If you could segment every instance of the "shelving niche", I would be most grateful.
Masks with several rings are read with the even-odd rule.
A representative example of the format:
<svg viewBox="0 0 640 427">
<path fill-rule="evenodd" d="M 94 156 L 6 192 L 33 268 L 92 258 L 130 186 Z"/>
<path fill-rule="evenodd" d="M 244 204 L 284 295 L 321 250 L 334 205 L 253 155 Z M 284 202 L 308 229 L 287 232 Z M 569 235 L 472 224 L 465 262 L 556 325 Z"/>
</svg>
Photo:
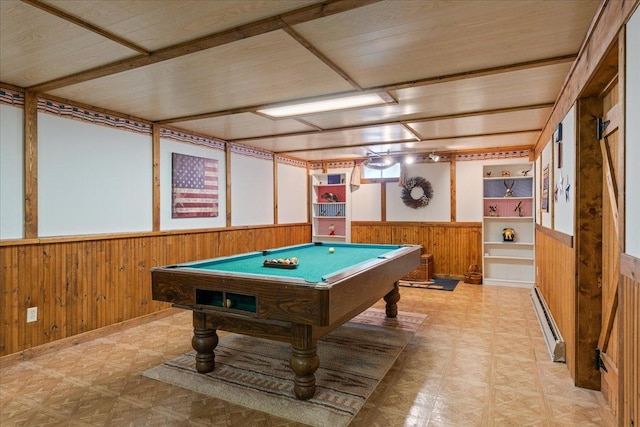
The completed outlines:
<svg viewBox="0 0 640 427">
<path fill-rule="evenodd" d="M 483 171 L 483 283 L 489 285 L 532 288 L 535 280 L 535 251 L 534 186 L 534 173 L 533 166 L 530 162 L 506 165 L 485 165 Z M 515 238 L 511 241 L 504 241 L 503 232 L 507 227 L 515 230 Z"/>
<path fill-rule="evenodd" d="M 311 198 L 312 236 L 313 241 L 334 242 L 350 242 L 350 208 L 349 201 L 350 193 L 348 190 L 347 175 L 343 173 L 338 173 L 334 174 L 311 174 Z M 329 195 L 333 195 L 333 197 L 326 197 Z"/>
</svg>

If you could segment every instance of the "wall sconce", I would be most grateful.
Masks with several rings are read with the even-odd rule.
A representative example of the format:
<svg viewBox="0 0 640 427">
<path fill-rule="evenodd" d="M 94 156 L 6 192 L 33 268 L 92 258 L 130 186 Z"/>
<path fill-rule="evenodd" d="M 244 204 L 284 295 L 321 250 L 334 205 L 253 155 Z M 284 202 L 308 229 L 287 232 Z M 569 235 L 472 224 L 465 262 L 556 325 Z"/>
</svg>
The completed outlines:
<svg viewBox="0 0 640 427">
<path fill-rule="evenodd" d="M 434 162 L 438 162 L 440 160 L 440 156 L 435 154 L 435 152 L 431 152 L 433 153 L 429 154 L 429 158 Z"/>
</svg>

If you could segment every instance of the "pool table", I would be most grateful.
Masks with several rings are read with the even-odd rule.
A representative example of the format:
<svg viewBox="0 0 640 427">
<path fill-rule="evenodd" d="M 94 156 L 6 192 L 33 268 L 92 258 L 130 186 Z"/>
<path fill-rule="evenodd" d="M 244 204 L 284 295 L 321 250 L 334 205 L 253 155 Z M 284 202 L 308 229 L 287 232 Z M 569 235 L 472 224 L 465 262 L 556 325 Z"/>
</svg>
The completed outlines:
<svg viewBox="0 0 640 427">
<path fill-rule="evenodd" d="M 294 391 L 297 398 L 303 400 L 311 398 L 315 393 L 315 372 L 318 367 L 317 340 L 365 310 L 382 298 L 386 301 L 386 316 L 396 317 L 399 298 L 398 279 L 420 266 L 421 245 L 379 245 L 316 242 L 213 259 L 151 268 L 153 299 L 172 303 L 175 307 L 192 310 L 194 331 L 192 345 L 196 352 L 196 370 L 201 373 L 212 372 L 215 364 L 214 350 L 218 342 L 217 329 L 291 343 L 290 366 L 294 374 Z"/>
</svg>

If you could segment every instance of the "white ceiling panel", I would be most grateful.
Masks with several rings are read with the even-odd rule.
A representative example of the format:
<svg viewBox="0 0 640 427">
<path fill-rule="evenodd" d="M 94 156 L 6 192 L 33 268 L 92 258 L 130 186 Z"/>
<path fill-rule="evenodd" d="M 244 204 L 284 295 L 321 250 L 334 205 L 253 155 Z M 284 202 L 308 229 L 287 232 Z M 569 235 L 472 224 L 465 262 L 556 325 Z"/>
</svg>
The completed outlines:
<svg viewBox="0 0 640 427">
<path fill-rule="evenodd" d="M 42 97 L 146 121 L 164 126 L 313 161 L 361 157 L 390 143 L 389 151 L 472 151 L 534 146 L 555 102 L 599 8 L 601 0 L 379 0 L 280 0 L 258 1 L 234 0 L 98 0 L 0 0 L 0 84 L 11 90 L 27 89 Z M 399 103 L 274 121 L 254 113 L 258 108 L 361 92 L 387 93 Z"/>
<path fill-rule="evenodd" d="M 452 138 L 422 141 L 415 143 L 399 143 L 387 145 L 345 147 L 340 149 L 330 148 L 303 151 L 295 150 L 280 153 L 303 159 L 319 161 L 325 159 L 351 159 L 364 158 L 368 152 L 372 151 L 383 154 L 387 149 L 392 153 L 429 153 L 433 151 L 449 153 L 475 151 L 491 151 L 508 149 L 508 147 L 516 147 L 520 149 L 534 144 L 539 132 L 527 132 L 523 133 L 459 138 Z"/>
<path fill-rule="evenodd" d="M 583 30 L 590 22 L 599 5 L 599 0 L 530 1 L 434 1 L 415 0 L 380 2 L 351 11 L 295 26 L 297 30 L 319 50 L 330 57 L 363 87 L 368 87 L 505 65 L 564 55 L 577 52 L 584 38 Z"/>
<path fill-rule="evenodd" d="M 382 126 L 374 126 L 348 130 L 306 134 L 302 135 L 284 136 L 246 141 L 239 140 L 241 143 L 255 146 L 275 152 L 298 150 L 321 149 L 342 146 L 367 145 L 374 145 L 386 142 L 409 141 L 414 141 L 417 139 L 407 129 L 400 125 L 386 125 Z"/>
<path fill-rule="evenodd" d="M 392 95 L 398 100 L 398 104 L 365 109 L 305 116 L 305 120 L 323 129 L 340 128 L 355 123 L 375 123 L 395 120 L 408 121 L 416 118 L 435 117 L 444 117 L 448 115 L 529 105 L 553 103 L 570 68 L 570 62 L 542 67 L 480 77 L 457 80 L 444 83 L 419 86 L 393 91 Z"/>
<path fill-rule="evenodd" d="M 238 113 L 224 116 L 181 122 L 172 123 L 172 126 L 226 140 L 234 140 L 269 135 L 314 131 L 315 128 L 300 122 L 293 119 L 274 120 L 252 113 Z"/>
<path fill-rule="evenodd" d="M 258 1 L 236 0 L 211 1 L 193 0 L 163 0 L 159 1 L 143 0 L 130 1 L 114 0 L 100 0 L 100 7 L 96 7 L 95 1 L 77 0 L 47 0 L 46 3 L 126 39 L 150 51 L 156 50 L 191 40 L 297 9 L 317 2 L 317 0 L 280 0 Z"/>
<path fill-rule="evenodd" d="M 0 5 L 0 81 L 17 86 L 25 87 L 126 58 L 138 54 L 134 51 L 82 28 L 17 0 L 1 0 Z"/>
<path fill-rule="evenodd" d="M 551 107 L 536 109 L 493 114 L 477 115 L 458 118 L 409 123 L 409 126 L 417 132 L 421 139 L 427 139 L 453 137 L 457 136 L 491 134 L 510 132 L 515 132 L 525 130 L 541 130 L 544 126 L 548 117 L 551 112 Z"/>
<path fill-rule="evenodd" d="M 51 91 L 53 95 L 69 99 L 75 99 L 88 104 L 157 120 L 273 102 L 280 100 L 314 96 L 351 89 L 350 85 L 334 73 L 319 60 L 282 31 L 273 31 L 265 34 L 156 64 Z"/>
</svg>

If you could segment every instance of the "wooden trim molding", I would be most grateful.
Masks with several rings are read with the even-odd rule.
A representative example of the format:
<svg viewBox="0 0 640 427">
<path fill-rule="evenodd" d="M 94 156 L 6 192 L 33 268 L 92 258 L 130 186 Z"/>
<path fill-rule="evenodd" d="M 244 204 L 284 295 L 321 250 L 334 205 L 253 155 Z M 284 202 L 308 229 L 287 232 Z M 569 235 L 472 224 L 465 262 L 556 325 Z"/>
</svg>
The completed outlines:
<svg viewBox="0 0 640 427">
<path fill-rule="evenodd" d="M 239 226 L 215 228 L 207 228 L 187 229 L 160 231 L 131 233 L 133 232 L 121 233 L 97 234 L 72 236 L 19 239 L 0 240 L 0 247 L 33 245 L 63 243 L 92 241 L 115 240 L 161 236 L 204 234 L 213 232 L 230 231 L 237 231 L 253 229 L 271 229 L 279 227 L 301 226 L 304 225 L 310 226 L 310 222 L 303 223 L 272 224 L 243 226 Z"/>
<path fill-rule="evenodd" d="M 451 156 L 450 159 L 450 221 L 455 223 L 457 215 L 456 208 L 456 200 L 457 202 L 456 195 L 456 160 L 455 156 Z"/>
<path fill-rule="evenodd" d="M 555 240 L 556 241 L 561 243 L 570 248 L 574 248 L 574 237 L 558 231 L 543 226 L 539 224 L 535 224 L 536 231 L 541 233 Z"/>
<path fill-rule="evenodd" d="M 225 144 L 225 159 L 226 181 L 226 226 L 231 227 L 232 214 L 231 209 L 232 198 L 231 195 L 231 173 L 232 153 L 230 144 Z"/>
<path fill-rule="evenodd" d="M 556 126 L 568 112 L 588 84 L 590 79 L 601 64 L 593 58 L 605 58 L 607 52 L 616 39 L 621 29 L 639 4 L 639 0 L 625 1 L 608 1 L 604 0 L 597 13 L 574 63 L 566 79 L 547 122 L 535 145 L 536 156 L 542 151 L 553 133 Z"/>
<path fill-rule="evenodd" d="M 38 140 L 37 97 L 35 93 L 26 90 L 24 105 L 24 168 L 24 237 L 28 239 L 31 238 L 37 238 L 38 234 Z"/>
<path fill-rule="evenodd" d="M 448 228 L 455 228 L 478 227 L 482 226 L 482 222 L 458 222 L 454 223 L 440 222 L 421 222 L 399 221 L 352 221 L 352 225 L 363 226 L 401 226 L 412 227 L 419 226 L 417 227 L 434 226 L 445 226 Z"/>
<path fill-rule="evenodd" d="M 153 208 L 152 217 L 152 231 L 160 231 L 160 214 L 161 206 L 160 208 L 161 192 L 161 176 L 160 159 L 161 155 L 160 150 L 160 127 L 156 125 L 152 125 L 152 175 L 153 173 L 152 181 L 153 185 L 152 194 L 152 204 Z"/>
<path fill-rule="evenodd" d="M 624 276 L 636 282 L 640 282 L 640 259 L 632 256 L 628 254 L 621 254 L 620 259 L 620 273 Z"/>
</svg>

